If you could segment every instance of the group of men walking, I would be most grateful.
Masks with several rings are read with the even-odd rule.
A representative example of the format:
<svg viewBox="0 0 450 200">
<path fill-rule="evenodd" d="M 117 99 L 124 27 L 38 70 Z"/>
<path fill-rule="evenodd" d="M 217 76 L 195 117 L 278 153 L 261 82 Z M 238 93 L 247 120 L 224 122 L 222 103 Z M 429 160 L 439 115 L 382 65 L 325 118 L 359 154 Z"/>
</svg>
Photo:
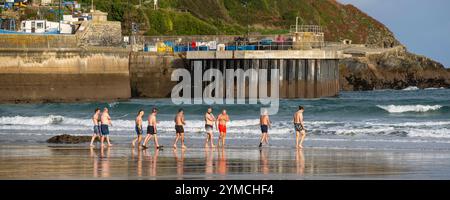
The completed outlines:
<svg viewBox="0 0 450 200">
<path fill-rule="evenodd" d="M 224 147 L 227 130 L 227 124 L 231 119 L 224 108 L 221 113 L 216 118 L 212 112 L 213 111 L 210 106 L 204 116 L 206 137 L 205 140 L 205 148 L 211 147 L 215 147 L 214 142 L 214 125 L 219 134 L 217 145 Z M 158 109 L 153 107 L 151 114 L 148 117 L 147 135 L 143 139 L 143 118 L 145 113 L 144 110 L 139 110 L 135 120 L 135 131 L 137 135 L 135 139 L 132 142 L 132 146 L 140 145 L 144 148 L 148 148 L 148 142 L 153 139 L 156 148 L 160 150 L 163 146 L 159 145 L 157 135 L 157 117 Z M 112 146 L 109 139 L 109 126 L 112 125 L 109 113 L 108 108 L 104 108 L 102 113 L 100 113 L 100 109 L 97 108 L 92 118 L 94 125 L 94 133 L 91 140 L 91 146 L 94 146 L 93 143 L 96 137 L 99 137 L 102 145 L 104 144 L 104 140 L 106 139 L 108 146 Z M 303 116 L 304 108 L 299 106 L 298 111 L 294 113 L 293 120 L 296 137 L 296 148 L 303 148 L 302 144 L 306 135 L 306 130 L 304 127 Z M 186 149 L 184 135 L 184 127 L 186 124 L 183 109 L 179 109 L 174 119 L 176 136 L 172 148 L 177 149 L 178 140 L 180 141 L 182 149 Z M 268 132 L 271 127 L 271 122 L 268 114 L 265 111 L 260 117 L 260 127 L 262 135 L 261 135 L 259 147 L 269 144 L 268 139 Z"/>
</svg>

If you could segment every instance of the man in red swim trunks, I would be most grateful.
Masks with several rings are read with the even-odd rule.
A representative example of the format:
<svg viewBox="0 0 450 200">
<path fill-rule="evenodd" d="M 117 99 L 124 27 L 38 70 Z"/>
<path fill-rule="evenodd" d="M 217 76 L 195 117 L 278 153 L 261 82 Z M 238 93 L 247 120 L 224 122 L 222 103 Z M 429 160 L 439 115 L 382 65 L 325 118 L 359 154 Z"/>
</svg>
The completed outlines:
<svg viewBox="0 0 450 200">
<path fill-rule="evenodd" d="M 218 129 L 220 134 L 219 137 L 218 142 L 218 146 L 220 146 L 224 147 L 225 145 L 226 129 L 226 125 L 230 120 L 228 115 L 227 114 L 225 109 L 223 109 L 221 114 L 218 117 L 216 121 L 216 126 Z"/>
</svg>

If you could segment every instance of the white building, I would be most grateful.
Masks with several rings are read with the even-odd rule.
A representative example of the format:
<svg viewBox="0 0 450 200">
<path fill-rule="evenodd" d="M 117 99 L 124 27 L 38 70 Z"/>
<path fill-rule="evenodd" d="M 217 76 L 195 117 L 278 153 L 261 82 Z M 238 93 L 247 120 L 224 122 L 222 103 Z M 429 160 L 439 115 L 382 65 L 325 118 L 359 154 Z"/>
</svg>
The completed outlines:
<svg viewBox="0 0 450 200">
<path fill-rule="evenodd" d="M 60 33 L 63 34 L 72 34 L 72 25 L 68 24 L 61 23 L 48 21 L 46 20 L 26 20 L 21 22 L 21 32 L 32 33 L 58 33 L 59 28 L 61 27 L 61 29 Z"/>
</svg>

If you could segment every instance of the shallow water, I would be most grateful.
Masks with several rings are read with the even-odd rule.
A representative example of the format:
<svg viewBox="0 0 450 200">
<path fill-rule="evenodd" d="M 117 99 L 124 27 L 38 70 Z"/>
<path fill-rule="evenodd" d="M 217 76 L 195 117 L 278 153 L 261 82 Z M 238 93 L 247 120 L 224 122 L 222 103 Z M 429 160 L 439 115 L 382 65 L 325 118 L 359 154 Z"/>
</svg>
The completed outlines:
<svg viewBox="0 0 450 200">
<path fill-rule="evenodd" d="M 326 98 L 307 100 L 280 100 L 280 110 L 278 114 L 271 117 L 274 126 L 269 132 L 272 146 L 283 147 L 292 143 L 294 130 L 291 121 L 292 115 L 298 105 L 303 105 L 305 109 L 305 121 L 308 132 L 306 146 L 329 148 L 407 149 L 450 149 L 450 89 L 429 89 L 427 90 L 412 90 L 398 91 L 390 90 L 359 92 L 342 92 L 338 98 Z M 72 103 L 32 104 L 12 105 L 6 104 L 0 105 L 0 145 L 13 144 L 40 144 L 52 136 L 65 133 L 77 135 L 91 135 L 92 127 L 90 118 L 94 109 L 98 107 L 109 107 L 113 123 L 111 129 L 111 136 L 115 143 L 124 144 L 129 142 L 135 135 L 134 130 L 134 117 L 139 109 L 145 109 L 148 114 L 152 107 L 156 106 L 160 109 L 158 129 L 162 142 L 170 143 L 174 134 L 173 117 L 177 109 L 181 107 L 172 103 L 170 99 L 134 99 L 124 102 L 92 103 Z M 254 146 L 260 134 L 258 123 L 260 105 L 218 105 L 213 107 L 216 116 L 222 107 L 227 109 L 232 121 L 229 125 L 228 132 L 229 145 L 237 147 L 244 146 Z M 187 120 L 186 131 L 187 140 L 204 138 L 202 115 L 208 105 L 184 105 Z"/>
</svg>

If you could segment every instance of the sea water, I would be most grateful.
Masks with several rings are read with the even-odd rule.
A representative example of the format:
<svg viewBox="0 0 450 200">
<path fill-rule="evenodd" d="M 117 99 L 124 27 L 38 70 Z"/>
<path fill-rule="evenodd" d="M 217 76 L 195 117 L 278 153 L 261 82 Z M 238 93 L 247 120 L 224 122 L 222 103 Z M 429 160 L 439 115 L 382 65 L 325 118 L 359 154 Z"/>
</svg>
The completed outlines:
<svg viewBox="0 0 450 200">
<path fill-rule="evenodd" d="M 421 149 L 425 150 L 450 149 L 450 89 L 409 89 L 404 91 L 392 90 L 369 91 L 363 92 L 341 92 L 339 96 L 334 98 L 304 99 L 281 99 L 278 115 L 270 116 L 273 126 L 269 131 L 270 140 L 272 148 L 280 148 L 293 146 L 295 139 L 292 117 L 299 105 L 305 107 L 304 117 L 308 136 L 305 143 L 305 147 L 330 148 L 363 148 L 386 149 Z M 174 135 L 174 116 L 179 108 L 184 108 L 186 119 L 185 135 L 188 145 L 200 145 L 200 141 L 205 137 L 203 117 L 208 105 L 174 105 L 170 99 L 134 99 L 127 101 L 119 102 L 73 103 L 17 104 L 0 104 L 0 145 L 15 144 L 29 144 L 44 143 L 50 137 L 61 134 L 84 135 L 92 135 L 92 122 L 91 118 L 95 108 L 109 107 L 113 125 L 110 129 L 112 140 L 117 144 L 128 144 L 135 135 L 134 128 L 134 120 L 139 109 L 145 109 L 144 126 L 144 133 L 147 125 L 146 119 L 152 108 L 156 106 L 159 110 L 158 119 L 158 134 L 162 143 L 168 145 L 172 142 Z M 228 145 L 233 147 L 257 145 L 260 134 L 259 121 L 260 105 L 212 105 L 216 117 L 222 109 L 226 109 L 231 119 L 227 132 Z"/>
</svg>

